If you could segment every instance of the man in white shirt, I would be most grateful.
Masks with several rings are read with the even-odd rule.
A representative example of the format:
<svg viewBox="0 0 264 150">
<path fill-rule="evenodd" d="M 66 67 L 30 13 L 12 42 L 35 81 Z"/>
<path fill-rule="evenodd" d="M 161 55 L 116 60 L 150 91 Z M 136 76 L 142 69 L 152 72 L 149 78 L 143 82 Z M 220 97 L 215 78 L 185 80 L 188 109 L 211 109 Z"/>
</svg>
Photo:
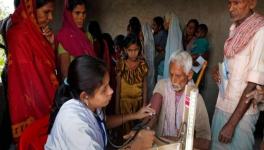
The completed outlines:
<svg viewBox="0 0 264 150">
<path fill-rule="evenodd" d="M 228 38 L 225 42 L 224 49 L 224 62 L 225 70 L 220 72 L 226 75 L 227 78 L 220 81 L 219 74 L 216 70 L 213 73 L 214 80 L 218 83 L 227 83 L 222 93 L 218 95 L 216 107 L 212 123 L 212 149 L 245 149 L 249 150 L 253 149 L 254 140 L 254 136 L 253 134 L 258 117 L 258 110 L 252 107 L 251 103 L 245 103 L 246 99 L 245 95 L 254 90 L 257 84 L 264 85 L 264 42 L 263 44 L 264 36 L 264 17 L 253 11 L 256 5 L 257 0 L 228 0 L 228 8 L 230 16 L 234 23 L 230 26 L 230 33 Z"/>
</svg>

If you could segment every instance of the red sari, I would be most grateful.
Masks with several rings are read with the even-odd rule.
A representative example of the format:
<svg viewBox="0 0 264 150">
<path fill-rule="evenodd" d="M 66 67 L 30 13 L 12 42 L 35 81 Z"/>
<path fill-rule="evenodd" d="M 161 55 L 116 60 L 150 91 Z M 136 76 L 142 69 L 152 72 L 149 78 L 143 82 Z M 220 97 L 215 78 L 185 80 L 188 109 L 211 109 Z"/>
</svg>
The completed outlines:
<svg viewBox="0 0 264 150">
<path fill-rule="evenodd" d="M 56 88 L 57 88 L 58 84 L 57 78 L 55 74 L 55 54 L 53 49 L 40 30 L 35 18 L 35 14 L 36 10 L 35 5 L 35 0 L 21 0 L 19 6 L 12 17 L 12 25 L 7 34 L 8 46 L 8 97 L 11 119 L 13 137 L 16 141 L 24 129 L 33 121 L 50 113 Z"/>
</svg>

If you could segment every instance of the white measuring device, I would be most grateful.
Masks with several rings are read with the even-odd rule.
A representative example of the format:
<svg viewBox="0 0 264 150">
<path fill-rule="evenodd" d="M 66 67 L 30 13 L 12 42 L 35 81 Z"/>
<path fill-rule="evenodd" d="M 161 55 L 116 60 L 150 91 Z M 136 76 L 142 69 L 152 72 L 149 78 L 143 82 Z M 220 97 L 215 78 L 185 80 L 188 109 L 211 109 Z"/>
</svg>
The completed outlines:
<svg viewBox="0 0 264 150">
<path fill-rule="evenodd" d="M 186 96 L 185 107 L 187 110 L 183 113 L 187 113 L 188 118 L 183 118 L 187 123 L 187 130 L 185 134 L 185 140 L 184 149 L 187 150 L 193 150 L 193 146 L 194 132 L 195 121 L 196 115 L 196 111 L 198 95 L 199 92 L 197 88 L 191 87 L 192 88 L 189 90 L 187 89 L 186 92 L 190 91 L 190 94 L 188 93 L 185 94 L 190 96 L 188 100 L 188 96 Z M 186 88 L 190 88 L 190 87 L 186 86 L 188 87 Z M 183 116 L 186 117 L 186 115 Z M 189 102 L 187 101 L 189 100 Z"/>
<path fill-rule="evenodd" d="M 194 85 L 186 85 L 184 93 L 184 103 L 185 103 L 183 112 L 184 111 L 182 119 L 180 135 L 180 138 L 178 142 L 174 142 L 170 144 L 158 147 L 153 148 L 153 150 L 193 150 L 194 129 L 195 124 L 196 112 L 196 111 L 198 96 L 199 91 L 198 90 Z"/>
</svg>

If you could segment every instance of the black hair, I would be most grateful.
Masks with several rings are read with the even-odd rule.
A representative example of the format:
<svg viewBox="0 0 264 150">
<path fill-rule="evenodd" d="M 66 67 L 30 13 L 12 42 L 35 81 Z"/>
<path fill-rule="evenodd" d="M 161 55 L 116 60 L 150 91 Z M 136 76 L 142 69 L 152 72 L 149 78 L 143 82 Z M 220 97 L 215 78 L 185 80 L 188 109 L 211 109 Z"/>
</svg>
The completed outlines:
<svg viewBox="0 0 264 150">
<path fill-rule="evenodd" d="M 19 6 L 20 2 L 20 0 L 14 0 L 14 7 L 17 8 Z"/>
<path fill-rule="evenodd" d="M 198 28 L 205 33 L 205 36 L 207 34 L 208 30 L 208 28 L 206 24 L 201 24 L 197 26 L 199 27 Z"/>
<path fill-rule="evenodd" d="M 101 59 L 103 59 L 104 49 L 104 45 L 105 47 L 104 43 L 101 30 L 99 23 L 96 21 L 92 21 L 89 23 L 89 27 L 88 29 L 92 36 L 94 40 L 98 41 L 99 43 L 99 49 L 98 49 L 99 51 L 97 53 L 97 57 Z"/>
<path fill-rule="evenodd" d="M 153 20 L 161 30 L 164 30 L 164 24 L 163 26 L 164 22 L 164 19 L 160 16 L 156 16 L 158 17 L 154 17 Z"/>
<path fill-rule="evenodd" d="M 54 0 L 36 0 L 36 7 L 37 9 L 45 5 L 50 2 L 54 2 Z"/>
<path fill-rule="evenodd" d="M 107 43 L 109 50 L 110 54 L 113 54 L 114 52 L 114 43 L 112 37 L 109 33 L 103 33 L 102 38 L 103 36 L 103 38 Z"/>
<path fill-rule="evenodd" d="M 96 58 L 89 56 L 85 55 L 76 58 L 72 61 L 69 67 L 68 73 L 68 77 L 65 80 L 58 88 L 55 95 L 54 102 L 50 116 L 49 131 L 50 132 L 58 112 L 62 105 L 66 102 L 71 99 L 75 99 L 79 100 L 81 92 L 85 91 L 87 94 L 93 96 L 96 89 L 100 87 L 103 83 L 103 79 L 105 75 L 108 71 L 107 67 L 104 62 Z"/>
<path fill-rule="evenodd" d="M 123 47 L 123 41 L 124 43 L 125 36 L 121 34 L 120 34 L 116 36 L 114 40 L 114 45 L 121 47 Z"/>
<path fill-rule="evenodd" d="M 140 56 L 142 49 L 141 43 L 138 37 L 133 33 L 132 33 L 128 35 L 127 35 L 124 40 L 123 42 L 123 46 L 124 48 L 128 48 L 130 45 L 135 44 L 139 47 L 139 51 L 138 56 L 139 54 Z M 127 53 L 125 57 L 126 60 L 128 57 Z"/>
<path fill-rule="evenodd" d="M 197 19 L 190 19 L 187 24 L 187 26 L 191 23 L 195 24 L 196 28 L 198 27 L 199 23 Z"/>
<path fill-rule="evenodd" d="M 72 11 L 73 11 L 74 8 L 78 5 L 85 5 L 85 8 L 87 8 L 87 5 L 86 0 L 68 0 L 67 9 L 67 10 Z"/>
<path fill-rule="evenodd" d="M 141 31 L 141 24 L 138 18 L 136 17 L 132 17 L 131 19 L 130 17 L 128 28 L 130 29 L 131 33 L 133 33 L 138 36 L 139 36 L 139 34 Z"/>
</svg>

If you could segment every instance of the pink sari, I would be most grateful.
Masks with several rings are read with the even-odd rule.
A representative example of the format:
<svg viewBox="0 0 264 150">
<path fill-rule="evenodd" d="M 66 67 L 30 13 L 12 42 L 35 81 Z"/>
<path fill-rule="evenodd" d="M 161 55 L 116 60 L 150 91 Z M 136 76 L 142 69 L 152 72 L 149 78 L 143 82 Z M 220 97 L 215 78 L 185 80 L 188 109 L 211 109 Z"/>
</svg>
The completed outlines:
<svg viewBox="0 0 264 150">
<path fill-rule="evenodd" d="M 96 56 L 95 52 L 94 52 L 92 43 L 88 38 L 85 33 L 84 30 L 78 28 L 74 22 L 73 19 L 71 12 L 67 10 L 66 5 L 68 1 L 66 0 L 65 1 L 65 5 L 63 15 L 63 24 L 61 29 L 56 37 L 57 42 L 62 44 L 63 48 L 73 56 L 75 57 L 83 55 Z"/>
</svg>

